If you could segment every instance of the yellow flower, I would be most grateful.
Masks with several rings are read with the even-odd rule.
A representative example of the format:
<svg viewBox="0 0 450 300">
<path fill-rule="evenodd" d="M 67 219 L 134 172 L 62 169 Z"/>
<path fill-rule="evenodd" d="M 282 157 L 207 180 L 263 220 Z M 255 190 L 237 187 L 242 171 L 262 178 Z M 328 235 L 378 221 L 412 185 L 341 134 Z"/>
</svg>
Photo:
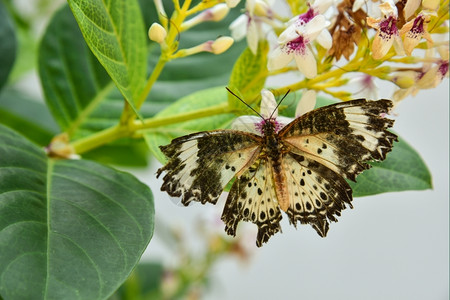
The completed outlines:
<svg viewBox="0 0 450 300">
<path fill-rule="evenodd" d="M 423 36 L 431 45 L 432 41 L 430 34 L 427 31 L 427 24 L 430 18 L 429 14 L 420 13 L 418 16 L 405 24 L 400 31 L 400 36 L 404 37 L 403 40 L 403 44 L 406 54 L 410 56 L 413 50 L 420 42 Z"/>
<path fill-rule="evenodd" d="M 373 41 L 372 46 L 372 55 L 374 59 L 381 59 L 386 55 L 393 45 L 396 47 L 397 52 L 401 52 L 401 41 L 398 30 L 397 26 L 397 22 L 398 14 L 397 9 L 392 1 L 387 1 L 379 6 L 381 10 L 384 15 L 384 17 L 380 19 L 375 19 L 371 17 L 367 17 L 367 24 L 373 28 L 377 29 L 377 33 Z"/>
</svg>

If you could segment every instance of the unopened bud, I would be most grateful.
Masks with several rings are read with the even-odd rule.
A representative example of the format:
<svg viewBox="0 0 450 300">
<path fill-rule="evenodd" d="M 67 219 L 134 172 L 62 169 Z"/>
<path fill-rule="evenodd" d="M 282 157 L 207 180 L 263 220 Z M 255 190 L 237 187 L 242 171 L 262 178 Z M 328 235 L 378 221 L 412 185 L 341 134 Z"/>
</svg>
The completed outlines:
<svg viewBox="0 0 450 300">
<path fill-rule="evenodd" d="M 167 33 L 163 26 L 157 23 L 153 23 L 150 27 L 148 33 L 150 40 L 154 41 L 160 44 L 165 40 Z"/>
<path fill-rule="evenodd" d="M 215 54 L 220 54 L 224 52 L 230 48 L 234 42 L 233 38 L 226 36 L 222 36 L 215 40 L 211 45 L 211 52 Z"/>
<path fill-rule="evenodd" d="M 229 7 L 225 4 L 224 3 L 216 5 L 214 7 L 210 9 L 211 15 L 211 20 L 214 21 L 220 21 L 226 17 L 229 11 Z"/>
</svg>

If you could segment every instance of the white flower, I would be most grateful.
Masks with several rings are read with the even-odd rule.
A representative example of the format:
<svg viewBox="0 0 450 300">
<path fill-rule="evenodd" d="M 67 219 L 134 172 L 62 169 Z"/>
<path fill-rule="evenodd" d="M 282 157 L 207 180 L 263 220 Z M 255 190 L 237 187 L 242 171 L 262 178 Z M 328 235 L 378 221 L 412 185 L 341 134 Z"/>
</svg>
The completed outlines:
<svg viewBox="0 0 450 300">
<path fill-rule="evenodd" d="M 427 24 L 430 18 L 430 14 L 423 12 L 421 12 L 418 16 L 405 24 L 400 31 L 400 35 L 404 37 L 403 45 L 406 53 L 410 56 L 413 50 L 420 42 L 422 38 L 425 38 L 431 46 L 432 42 L 431 36 L 427 30 Z"/>
<path fill-rule="evenodd" d="M 405 71 L 396 73 L 391 79 L 391 81 L 398 85 L 400 89 L 394 92 L 393 99 L 397 102 L 410 95 L 414 96 L 422 89 L 429 89 L 434 88 L 442 82 L 443 78 L 449 76 L 449 64 L 448 47 L 446 51 L 439 51 L 441 58 L 436 60 L 435 64 L 429 63 L 424 63 L 423 67 L 419 70 L 415 70 L 412 72 Z M 426 51 L 425 58 L 434 58 L 434 49 L 430 49 Z"/>
<path fill-rule="evenodd" d="M 241 116 L 235 119 L 231 125 L 232 129 L 250 132 L 255 134 L 262 135 L 262 127 L 265 122 L 269 121 L 274 123 L 275 127 L 275 131 L 278 132 L 283 127 L 290 122 L 290 119 L 285 117 L 278 117 L 278 113 L 277 104 L 273 93 L 266 89 L 263 89 L 261 92 L 262 100 L 261 98 L 260 112 L 259 116 L 249 115 Z"/>
<path fill-rule="evenodd" d="M 317 67 L 315 58 L 310 48 L 311 43 L 320 36 L 322 37 L 318 41 L 325 49 L 330 49 L 332 40 L 330 35 L 322 32 L 326 29 L 327 23 L 325 17 L 322 15 L 316 15 L 311 18 L 313 11 L 311 7 L 308 12 L 298 17 L 297 21 L 292 24 L 281 33 L 278 39 L 279 47 L 275 48 L 273 52 L 269 55 L 268 68 L 270 70 L 276 70 L 284 67 L 294 59 L 300 72 L 301 72 L 308 78 L 314 78 L 317 74 Z"/>
<path fill-rule="evenodd" d="M 275 128 L 275 132 L 279 132 L 286 125 L 293 121 L 294 119 L 278 115 L 278 105 L 272 92 L 268 90 L 264 89 L 260 92 L 262 97 L 259 116 L 251 116 L 247 115 L 238 117 L 231 125 L 232 129 L 249 132 L 260 135 L 263 135 L 263 127 L 265 123 L 272 122 Z M 312 90 L 307 90 L 302 96 L 296 108 L 296 118 L 314 109 L 316 101 L 316 92 Z"/>
<path fill-rule="evenodd" d="M 355 96 L 367 98 L 372 99 L 378 99 L 378 88 L 375 82 L 375 77 L 364 73 L 362 74 L 353 78 L 348 81 L 349 85 L 354 84 L 358 86 L 359 90 L 357 90 L 354 94 Z"/>
<path fill-rule="evenodd" d="M 270 7 L 270 3 L 266 1 L 260 0 L 247 0 L 246 5 L 246 13 L 240 16 L 234 21 L 230 24 L 229 28 L 232 32 L 232 36 L 237 42 L 245 37 L 247 38 L 247 45 L 254 55 L 257 53 L 258 45 L 258 40 L 265 38 L 265 34 L 262 28 L 262 24 L 272 22 L 272 11 Z"/>
<path fill-rule="evenodd" d="M 384 57 L 388 52 L 394 44 L 395 49 L 398 54 L 402 54 L 403 50 L 402 45 L 397 26 L 398 11 L 395 5 L 392 1 L 388 0 L 379 6 L 384 17 L 380 19 L 375 19 L 371 17 L 367 17 L 367 24 L 373 28 L 377 29 L 377 33 L 373 41 L 372 46 L 372 55 L 374 59 L 380 59 Z"/>
</svg>

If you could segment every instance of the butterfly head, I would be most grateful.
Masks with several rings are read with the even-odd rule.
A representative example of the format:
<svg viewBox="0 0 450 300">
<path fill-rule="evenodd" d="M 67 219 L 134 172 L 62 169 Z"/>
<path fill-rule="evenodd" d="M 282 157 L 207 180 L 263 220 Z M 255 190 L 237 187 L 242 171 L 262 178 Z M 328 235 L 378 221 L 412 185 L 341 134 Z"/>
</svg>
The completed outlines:
<svg viewBox="0 0 450 300">
<path fill-rule="evenodd" d="M 234 129 L 252 132 L 264 136 L 272 135 L 279 132 L 290 120 L 286 122 L 285 117 L 278 117 L 278 107 L 290 91 L 288 90 L 281 100 L 277 103 L 273 94 L 269 90 L 263 89 L 261 92 L 262 99 L 261 100 L 261 112 L 259 113 L 234 93 L 227 87 L 226 89 L 239 100 L 253 111 L 259 117 L 253 116 L 240 116 L 238 122 L 233 122 L 232 127 Z M 245 125 L 241 127 L 241 123 Z M 251 128 L 247 127 L 249 124 Z"/>
<path fill-rule="evenodd" d="M 276 133 L 283 128 L 285 124 L 279 122 L 273 117 L 269 117 L 271 118 L 263 119 L 259 122 L 255 123 L 255 129 L 262 135 L 269 135 L 275 133 Z"/>
</svg>

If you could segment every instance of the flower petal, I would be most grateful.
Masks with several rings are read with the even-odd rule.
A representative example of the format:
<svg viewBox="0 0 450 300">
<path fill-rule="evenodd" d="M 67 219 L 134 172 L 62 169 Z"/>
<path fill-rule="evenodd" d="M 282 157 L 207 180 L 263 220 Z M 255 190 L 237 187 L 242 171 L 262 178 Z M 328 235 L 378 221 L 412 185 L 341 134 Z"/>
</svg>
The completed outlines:
<svg viewBox="0 0 450 300">
<path fill-rule="evenodd" d="M 302 30 L 303 32 L 304 38 L 310 41 L 314 40 L 319 35 L 322 30 L 326 28 L 326 20 L 324 16 L 322 15 L 317 15 L 310 21 L 304 26 L 304 30 Z"/>
<path fill-rule="evenodd" d="M 241 40 L 246 36 L 247 30 L 248 17 L 245 15 L 240 15 L 237 19 L 232 22 L 229 27 L 232 36 L 236 41 L 240 41 Z"/>
<path fill-rule="evenodd" d="M 274 96 L 273 93 L 266 89 L 261 90 L 262 101 L 261 99 L 260 113 L 263 118 L 267 119 L 270 117 L 276 118 L 278 116 L 278 112 L 276 108 L 277 104 Z"/>
<path fill-rule="evenodd" d="M 306 47 L 302 54 L 298 54 L 294 56 L 298 69 L 304 74 L 306 78 L 314 78 L 317 74 L 317 66 L 316 61 L 313 54 L 309 49 L 310 48 Z"/>
<path fill-rule="evenodd" d="M 267 66 L 269 71 L 280 69 L 288 65 L 288 63 L 292 60 L 294 55 L 291 53 L 287 53 L 284 51 L 279 47 L 276 47 L 269 56 L 268 61 L 268 66 Z"/>
<path fill-rule="evenodd" d="M 313 90 L 307 90 L 302 96 L 298 104 L 296 109 L 295 116 L 296 118 L 314 109 L 316 102 L 316 92 Z"/>
<path fill-rule="evenodd" d="M 228 7 L 233 8 L 239 4 L 240 0 L 226 0 L 226 5 L 227 3 Z"/>
<path fill-rule="evenodd" d="M 394 41 L 393 35 L 389 35 L 384 33 L 380 31 L 379 30 L 376 36 L 373 41 L 372 48 L 372 55 L 374 59 L 380 59 L 385 56 L 392 46 Z"/>
<path fill-rule="evenodd" d="M 325 13 L 327 11 L 329 7 L 335 3 L 333 3 L 334 1 L 332 0 L 316 0 L 315 2 L 314 0 L 313 6 L 318 13 L 321 14 Z"/>
<path fill-rule="evenodd" d="M 258 47 L 258 39 L 259 41 L 258 34 L 259 36 L 257 24 L 252 19 L 249 23 L 248 25 L 247 32 L 247 42 L 248 46 L 254 55 L 256 55 Z"/>
<path fill-rule="evenodd" d="M 414 13 L 420 5 L 422 1 L 420 0 L 408 0 L 405 5 L 404 10 L 404 14 L 406 19 L 409 19 Z"/>
<path fill-rule="evenodd" d="M 246 131 L 244 132 L 249 132 L 260 135 L 261 133 L 257 130 L 256 126 L 260 121 L 261 123 L 261 117 L 257 116 L 244 115 L 237 118 L 233 121 L 231 125 L 231 129 L 235 130 Z"/>
<path fill-rule="evenodd" d="M 323 29 L 317 37 L 317 41 L 322 47 L 326 49 L 330 49 L 332 46 L 332 41 L 333 43 L 332 37 L 329 31 L 325 29 L 324 31 Z"/>
<path fill-rule="evenodd" d="M 298 31 L 297 33 L 298 26 L 294 23 L 289 26 L 282 32 L 278 38 L 278 43 L 283 44 L 284 44 L 297 38 L 298 36 Z"/>
</svg>

